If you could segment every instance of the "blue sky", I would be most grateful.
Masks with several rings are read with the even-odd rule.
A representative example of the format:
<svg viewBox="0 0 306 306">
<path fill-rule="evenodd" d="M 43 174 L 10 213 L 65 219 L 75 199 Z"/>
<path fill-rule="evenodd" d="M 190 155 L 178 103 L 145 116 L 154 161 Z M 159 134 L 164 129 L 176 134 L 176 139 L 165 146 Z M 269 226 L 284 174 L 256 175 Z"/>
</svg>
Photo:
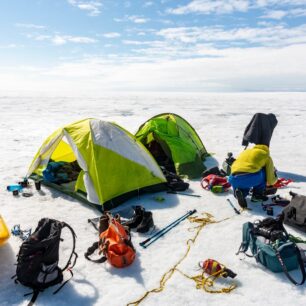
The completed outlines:
<svg viewBox="0 0 306 306">
<path fill-rule="evenodd" d="M 3 0 L 0 4 L 0 26 L 2 34 L 0 38 L 0 90 L 4 92 L 12 90 L 29 91 L 53 91 L 49 88 L 57 88 L 58 92 L 75 92 L 77 87 L 94 94 L 103 91 L 221 91 L 306 91 L 306 0 L 157 0 L 153 1 L 97 0 Z"/>
</svg>

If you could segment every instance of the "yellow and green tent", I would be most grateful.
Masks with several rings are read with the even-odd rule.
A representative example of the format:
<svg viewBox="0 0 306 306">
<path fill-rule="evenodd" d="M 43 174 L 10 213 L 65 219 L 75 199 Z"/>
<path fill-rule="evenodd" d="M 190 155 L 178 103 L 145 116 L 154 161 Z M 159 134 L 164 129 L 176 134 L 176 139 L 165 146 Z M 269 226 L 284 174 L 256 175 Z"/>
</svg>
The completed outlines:
<svg viewBox="0 0 306 306">
<path fill-rule="evenodd" d="M 205 167 L 203 162 L 208 154 L 200 138 L 192 126 L 184 119 L 178 115 L 171 113 L 163 113 L 153 117 L 140 126 L 135 135 L 137 139 L 144 144 L 156 159 L 159 164 L 166 167 L 170 165 L 170 170 L 174 170 L 177 174 L 186 176 L 190 178 L 200 177 Z"/>
<path fill-rule="evenodd" d="M 110 209 L 118 205 L 131 196 L 146 191 L 157 191 L 165 189 L 166 180 L 159 166 L 145 147 L 131 134 L 117 124 L 96 119 L 85 119 L 65 126 L 60 128 L 53 133 L 45 140 L 35 156 L 28 170 L 27 177 L 31 177 L 35 179 L 41 179 L 44 184 L 55 188 L 86 202 L 97 205 L 106 209 Z M 66 184 L 55 184 L 43 180 L 43 173 L 51 159 L 54 162 L 66 162 L 70 163 L 76 160 L 81 170 L 76 181 Z"/>
</svg>

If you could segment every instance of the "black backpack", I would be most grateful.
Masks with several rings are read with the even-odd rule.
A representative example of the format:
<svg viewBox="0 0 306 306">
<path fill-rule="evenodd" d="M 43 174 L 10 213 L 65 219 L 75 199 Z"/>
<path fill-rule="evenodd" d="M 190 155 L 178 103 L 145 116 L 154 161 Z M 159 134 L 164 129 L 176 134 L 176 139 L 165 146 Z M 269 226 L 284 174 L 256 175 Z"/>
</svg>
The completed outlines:
<svg viewBox="0 0 306 306">
<path fill-rule="evenodd" d="M 17 266 L 15 283 L 20 283 L 25 286 L 29 287 L 33 289 L 33 295 L 29 305 L 33 305 L 39 293 L 45 289 L 56 284 L 62 283 L 63 279 L 63 271 L 68 270 L 73 277 L 72 269 L 76 262 L 78 256 L 75 250 L 75 240 L 76 236 L 72 228 L 67 223 L 47 218 L 43 218 L 39 222 L 37 227 L 32 235 L 30 235 L 28 239 L 22 243 L 17 258 Z M 72 251 L 67 263 L 63 269 L 58 266 L 59 258 L 59 245 L 61 240 L 61 230 L 66 227 L 71 231 L 73 239 L 73 246 Z M 67 280 L 53 293 L 56 293 L 66 284 Z M 75 257 L 72 264 L 72 260 L 73 254 Z"/>
<path fill-rule="evenodd" d="M 292 200 L 291 200 L 289 205 L 284 208 L 283 213 L 284 223 L 291 226 L 295 227 L 304 232 L 306 232 L 306 196 L 295 194 L 297 193 L 290 192 L 291 197 L 292 195 Z"/>
</svg>

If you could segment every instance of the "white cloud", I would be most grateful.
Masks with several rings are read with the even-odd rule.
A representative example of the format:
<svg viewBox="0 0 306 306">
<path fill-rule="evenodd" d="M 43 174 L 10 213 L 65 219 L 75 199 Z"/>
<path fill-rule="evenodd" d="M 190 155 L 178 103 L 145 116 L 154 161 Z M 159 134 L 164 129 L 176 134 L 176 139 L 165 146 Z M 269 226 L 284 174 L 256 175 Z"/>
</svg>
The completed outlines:
<svg viewBox="0 0 306 306">
<path fill-rule="evenodd" d="M 268 19 L 274 19 L 279 20 L 286 16 L 288 13 L 288 12 L 281 10 L 273 10 L 269 11 L 264 15 L 259 18 Z"/>
<path fill-rule="evenodd" d="M 260 8 L 272 6 L 277 6 L 279 7 L 288 5 L 295 6 L 304 5 L 306 4 L 306 0 L 251 0 L 250 1 L 254 7 L 260 7 Z"/>
<path fill-rule="evenodd" d="M 162 59 L 150 62 L 135 58 L 128 60 L 124 58 L 116 57 L 112 59 L 97 57 L 63 63 L 53 67 L 27 69 L 20 67 L 13 69 L 2 69 L 0 76 L 0 90 L 29 90 L 51 92 L 49 88 L 57 88 L 57 93 L 90 94 L 97 94 L 107 90 L 126 90 L 133 91 L 137 90 L 202 91 L 241 91 L 250 90 L 261 91 L 306 90 L 306 64 L 305 60 L 306 44 L 300 44 L 278 48 L 263 47 L 253 48 L 230 48 L 221 50 L 215 49 L 210 50 L 214 57 L 205 57 L 174 60 Z"/>
<path fill-rule="evenodd" d="M 38 35 L 28 34 L 27 37 L 30 38 L 34 38 L 34 40 L 38 41 L 42 41 L 47 40 L 52 38 L 52 36 L 50 35 Z"/>
<path fill-rule="evenodd" d="M 98 16 L 101 12 L 100 7 L 101 9 L 102 4 L 101 1 L 97 0 L 96 1 L 82 0 L 67 0 L 69 4 L 80 9 L 81 10 L 87 11 L 90 16 Z"/>
<path fill-rule="evenodd" d="M 114 18 L 114 21 L 117 22 L 125 22 L 130 21 L 137 24 L 144 24 L 150 21 L 150 19 L 142 16 L 133 15 L 129 16 L 130 15 L 126 15 L 122 18 Z"/>
<path fill-rule="evenodd" d="M 152 1 L 146 1 L 143 5 L 143 7 L 150 7 L 154 5 L 154 2 Z"/>
<path fill-rule="evenodd" d="M 121 34 L 117 32 L 108 32 L 110 33 L 106 33 L 102 34 L 103 37 L 108 38 L 116 38 L 121 36 Z"/>
<path fill-rule="evenodd" d="M 69 42 L 73 43 L 84 44 L 94 43 L 98 41 L 97 40 L 89 37 L 76 36 L 62 35 L 56 35 L 50 40 L 56 45 L 61 45 Z"/>
<path fill-rule="evenodd" d="M 295 17 L 299 17 L 306 16 L 306 8 L 298 8 L 290 10 L 290 16 Z"/>
<path fill-rule="evenodd" d="M 143 45 L 148 44 L 148 43 L 144 41 L 128 40 L 123 40 L 122 43 L 128 45 Z"/>
<path fill-rule="evenodd" d="M 17 27 L 31 29 L 37 29 L 37 30 L 41 29 L 45 29 L 46 27 L 42 25 L 30 24 L 20 23 L 16 23 L 15 26 Z"/>
<path fill-rule="evenodd" d="M 180 15 L 190 13 L 197 13 L 208 14 L 213 13 L 222 14 L 231 13 L 235 11 L 244 12 L 248 11 L 249 1 L 247 0 L 217 0 L 213 1 L 209 0 L 194 0 L 186 5 L 182 6 L 172 9 L 168 9 L 169 13 Z"/>
<path fill-rule="evenodd" d="M 306 16 L 306 8 L 294 8 L 292 9 L 287 9 L 286 11 L 282 10 L 273 10 L 267 11 L 265 15 L 264 15 L 259 18 L 266 19 L 271 19 L 280 20 L 285 17 L 292 18 L 301 17 Z"/>
<path fill-rule="evenodd" d="M 235 42 L 254 43 L 266 46 L 282 46 L 297 43 L 306 43 L 306 24 L 290 28 L 286 28 L 284 25 L 280 25 L 265 27 L 257 27 L 253 28 L 249 27 L 239 28 L 227 30 L 220 26 L 218 27 L 185 27 L 171 28 L 160 30 L 156 34 L 163 37 L 167 40 L 172 41 L 177 41 L 183 43 L 194 43 L 192 44 L 207 42 L 229 42 L 227 43 Z"/>
<path fill-rule="evenodd" d="M 0 49 L 13 49 L 19 47 L 19 45 L 12 43 L 10 44 L 4 45 L 0 45 Z"/>
<path fill-rule="evenodd" d="M 81 36 L 62 35 L 58 34 L 52 35 L 38 35 L 28 34 L 27 37 L 33 39 L 37 41 L 50 41 L 52 44 L 57 45 L 63 45 L 67 43 L 85 44 L 96 43 L 97 41 L 98 40 L 89 37 Z"/>
<path fill-rule="evenodd" d="M 133 22 L 137 24 L 142 24 L 147 23 L 150 19 L 142 17 L 136 16 L 129 16 L 128 19 Z"/>
<path fill-rule="evenodd" d="M 186 4 L 178 6 L 174 8 L 168 8 L 167 13 L 179 15 L 192 13 L 205 14 L 228 14 L 236 12 L 246 12 L 252 9 L 261 9 L 266 8 L 276 12 L 268 18 L 278 19 L 282 19 L 280 11 L 283 11 L 289 7 L 296 7 L 301 6 L 306 4 L 306 0 L 213 0 L 215 1 L 207 0 L 193 0 Z"/>
</svg>

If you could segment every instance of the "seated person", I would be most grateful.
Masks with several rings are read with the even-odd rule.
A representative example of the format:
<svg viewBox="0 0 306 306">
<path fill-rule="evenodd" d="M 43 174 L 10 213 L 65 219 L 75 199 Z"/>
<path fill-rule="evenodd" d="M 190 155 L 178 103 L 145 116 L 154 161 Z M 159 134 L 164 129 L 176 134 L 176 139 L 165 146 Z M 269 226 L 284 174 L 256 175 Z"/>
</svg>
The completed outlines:
<svg viewBox="0 0 306 306">
<path fill-rule="evenodd" d="M 234 194 L 237 199 L 240 206 L 244 208 L 247 207 L 246 197 L 249 193 L 250 189 L 252 189 L 252 201 L 264 201 L 268 199 L 264 194 L 266 187 L 274 184 L 277 180 L 273 162 L 269 152 L 269 147 L 266 145 L 262 145 L 258 144 L 251 148 L 244 150 L 237 158 L 231 166 L 231 174 L 229 177 L 229 181 L 233 188 Z"/>
</svg>

